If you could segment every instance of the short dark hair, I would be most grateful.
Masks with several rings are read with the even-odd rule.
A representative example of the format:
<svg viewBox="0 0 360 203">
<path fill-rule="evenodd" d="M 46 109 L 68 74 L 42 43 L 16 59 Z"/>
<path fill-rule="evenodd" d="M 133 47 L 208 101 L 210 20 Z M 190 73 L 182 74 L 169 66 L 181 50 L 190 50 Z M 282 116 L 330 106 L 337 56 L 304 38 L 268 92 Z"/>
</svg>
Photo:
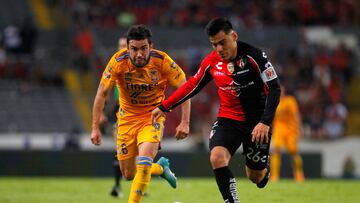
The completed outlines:
<svg viewBox="0 0 360 203">
<path fill-rule="evenodd" d="M 148 39 L 148 41 L 151 45 L 151 40 L 152 34 L 149 28 L 142 24 L 138 25 L 134 25 L 130 27 L 127 33 L 126 39 L 127 37 L 127 42 L 128 44 L 130 40 L 141 40 Z"/>
<path fill-rule="evenodd" d="M 227 18 L 223 17 L 219 17 L 211 20 L 207 25 L 205 29 L 208 36 L 214 36 L 221 31 L 224 31 L 225 34 L 228 34 L 232 29 L 233 31 L 233 27 L 231 23 Z"/>
</svg>

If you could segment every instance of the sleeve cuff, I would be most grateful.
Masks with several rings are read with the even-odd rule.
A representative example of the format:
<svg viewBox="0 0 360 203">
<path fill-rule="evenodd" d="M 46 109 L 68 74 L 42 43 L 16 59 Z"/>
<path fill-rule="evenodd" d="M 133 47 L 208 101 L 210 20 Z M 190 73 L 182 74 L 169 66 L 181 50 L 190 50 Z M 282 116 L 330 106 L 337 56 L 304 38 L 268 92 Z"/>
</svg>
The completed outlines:
<svg viewBox="0 0 360 203">
<path fill-rule="evenodd" d="M 260 122 L 266 125 L 270 126 L 272 122 L 264 119 L 260 119 L 262 120 Z"/>
<path fill-rule="evenodd" d="M 167 110 L 161 103 L 158 107 L 160 110 L 164 112 L 165 113 L 170 111 L 168 110 Z"/>
</svg>

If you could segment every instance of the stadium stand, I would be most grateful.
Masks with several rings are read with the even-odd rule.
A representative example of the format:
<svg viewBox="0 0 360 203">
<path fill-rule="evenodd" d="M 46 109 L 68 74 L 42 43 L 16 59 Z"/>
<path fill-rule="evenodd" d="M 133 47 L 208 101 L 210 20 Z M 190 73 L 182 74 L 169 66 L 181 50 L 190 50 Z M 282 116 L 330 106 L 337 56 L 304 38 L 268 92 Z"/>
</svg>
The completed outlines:
<svg viewBox="0 0 360 203">
<path fill-rule="evenodd" d="M 360 132 L 354 127 L 359 114 L 357 104 L 351 96 L 358 90 L 356 80 L 358 72 L 358 41 L 359 31 L 355 26 L 358 21 L 358 1 L 319 1 L 311 0 L 286 2 L 277 0 L 265 1 L 178 1 L 164 1 L 160 0 L 144 1 L 86 1 L 82 0 L 72 1 L 22 1 L 16 0 L 8 3 L 1 3 L 1 16 L 0 25 L 2 32 L 9 25 L 23 17 L 30 17 L 35 23 L 37 31 L 36 43 L 33 53 L 22 55 L 25 66 L 15 71 L 8 65 L 16 61 L 3 43 L 2 48 L 6 53 L 6 64 L 0 66 L 2 84 L 10 83 L 1 87 L 2 101 L 14 107 L 3 105 L 1 114 L 12 117 L 16 114 L 8 109 L 14 109 L 16 105 L 26 105 L 34 115 L 26 114 L 30 121 L 38 123 L 26 127 L 18 124 L 16 118 L 12 121 L 17 128 L 10 127 L 9 120 L 2 122 L 0 131 L 7 132 L 15 129 L 19 131 L 30 131 L 68 132 L 71 125 L 79 125 L 82 131 L 87 131 L 89 123 L 84 118 L 92 110 L 88 108 L 83 111 L 76 103 L 85 102 L 90 107 L 100 73 L 110 55 L 116 48 L 117 38 L 127 30 L 128 25 L 135 23 L 148 23 L 154 32 L 155 47 L 167 51 L 185 69 L 189 76 L 195 72 L 202 57 L 211 50 L 210 46 L 203 31 L 204 24 L 212 17 L 222 15 L 230 17 L 240 34 L 240 39 L 258 45 L 266 50 L 284 82 L 299 100 L 307 138 L 327 139 L 325 124 L 331 118 L 329 114 L 331 101 L 339 101 L 349 115 L 342 110 L 340 124 L 347 129 L 340 134 L 356 134 Z M 79 55 L 74 42 L 80 27 L 88 29 L 93 41 L 93 48 L 87 59 L 90 66 L 85 71 L 76 64 Z M 204 107 L 204 98 L 213 98 L 214 92 L 210 90 L 205 95 L 194 97 L 193 114 L 213 117 L 214 112 L 196 108 L 197 103 Z M 81 84 L 76 84 L 81 87 L 75 93 L 65 76 L 69 71 L 76 77 L 85 78 Z M 56 23 L 50 30 L 40 22 L 45 10 L 50 15 L 49 19 Z M 26 104 L 4 101 L 14 90 L 18 101 L 22 101 L 22 97 L 28 97 Z M 24 81 L 28 81 L 33 93 L 25 95 L 19 92 Z M 168 118 L 168 130 L 173 129 L 177 114 Z M 58 115 L 59 127 L 53 127 L 51 115 Z M 195 126 L 193 131 L 198 132 L 208 128 Z M 60 95 L 57 102 L 52 98 L 53 94 Z M 194 123 L 202 123 L 194 116 Z M 17 29 L 22 30 L 19 22 Z M 76 102 L 76 96 L 82 100 Z M 16 10 L 17 16 L 11 15 Z M 10 87 L 15 84 L 19 88 Z M 173 132 L 168 131 L 166 137 Z M 216 101 L 210 104 L 216 106 Z M 25 5 L 19 8 L 19 4 Z"/>
</svg>

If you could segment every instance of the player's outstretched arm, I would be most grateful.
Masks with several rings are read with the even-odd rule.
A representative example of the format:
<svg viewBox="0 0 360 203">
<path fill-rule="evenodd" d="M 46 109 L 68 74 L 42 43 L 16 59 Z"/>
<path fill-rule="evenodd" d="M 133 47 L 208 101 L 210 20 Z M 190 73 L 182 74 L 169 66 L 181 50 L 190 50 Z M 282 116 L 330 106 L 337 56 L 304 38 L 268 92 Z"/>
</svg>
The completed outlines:
<svg viewBox="0 0 360 203">
<path fill-rule="evenodd" d="M 188 136 L 189 132 L 190 117 L 191 105 L 190 99 L 188 99 L 182 103 L 181 106 L 181 121 L 179 125 L 177 126 L 175 136 L 176 139 L 179 140 L 186 138 Z M 178 88 L 186 83 L 186 80 L 184 80 L 180 82 L 177 87 Z"/>
<path fill-rule="evenodd" d="M 180 124 L 178 125 L 176 129 L 176 133 L 175 136 L 177 140 L 183 139 L 187 137 L 189 133 L 190 115 L 191 103 L 189 98 L 188 100 L 184 102 L 181 106 L 182 113 L 181 120 Z"/>
<path fill-rule="evenodd" d="M 90 136 L 91 142 L 95 145 L 100 145 L 101 143 L 101 133 L 100 129 L 101 119 L 107 96 L 110 89 L 100 83 L 99 88 L 98 86 L 97 94 L 96 94 L 93 106 L 92 119 L 92 123 L 91 138 Z"/>
</svg>

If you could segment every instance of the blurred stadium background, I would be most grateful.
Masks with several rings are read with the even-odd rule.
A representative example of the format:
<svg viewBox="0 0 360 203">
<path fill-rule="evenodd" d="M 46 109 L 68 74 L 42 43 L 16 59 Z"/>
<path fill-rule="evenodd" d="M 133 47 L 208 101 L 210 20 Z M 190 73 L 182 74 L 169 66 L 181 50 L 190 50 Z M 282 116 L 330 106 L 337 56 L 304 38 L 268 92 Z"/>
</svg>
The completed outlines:
<svg viewBox="0 0 360 203">
<path fill-rule="evenodd" d="M 360 2 L 356 0 L 216 0 L 199 1 L 195 0 L 140 0 L 136 1 L 114 0 L 12 0 L 0 2 L 0 176 L 110 176 L 114 145 L 111 135 L 113 117 L 112 98 L 106 108 L 110 123 L 104 127 L 104 140 L 101 147 L 93 147 L 89 140 L 89 134 L 92 103 L 101 73 L 111 55 L 116 51 L 118 37 L 125 35 L 129 25 L 144 23 L 152 29 L 155 47 L 168 53 L 190 76 L 195 73 L 201 60 L 211 49 L 203 28 L 211 17 L 226 16 L 231 19 L 242 40 L 264 48 L 282 81 L 298 100 L 302 114 L 304 135 L 300 143 L 300 150 L 304 158 L 305 176 L 316 178 L 360 178 L 360 69 L 359 64 Z M 207 139 L 213 121 L 216 115 L 217 100 L 215 89 L 210 85 L 192 100 L 191 134 L 187 140 L 177 142 L 172 138 L 178 121 L 178 111 L 168 115 L 162 153 L 170 158 L 177 174 L 181 176 L 211 176 L 210 166 L 208 162 Z M 285 157 L 282 174 L 287 177 L 291 176 L 291 168 Z M 235 164 L 237 175 L 244 176 L 243 168 Z M 242 161 L 237 155 L 236 160 Z"/>
</svg>

